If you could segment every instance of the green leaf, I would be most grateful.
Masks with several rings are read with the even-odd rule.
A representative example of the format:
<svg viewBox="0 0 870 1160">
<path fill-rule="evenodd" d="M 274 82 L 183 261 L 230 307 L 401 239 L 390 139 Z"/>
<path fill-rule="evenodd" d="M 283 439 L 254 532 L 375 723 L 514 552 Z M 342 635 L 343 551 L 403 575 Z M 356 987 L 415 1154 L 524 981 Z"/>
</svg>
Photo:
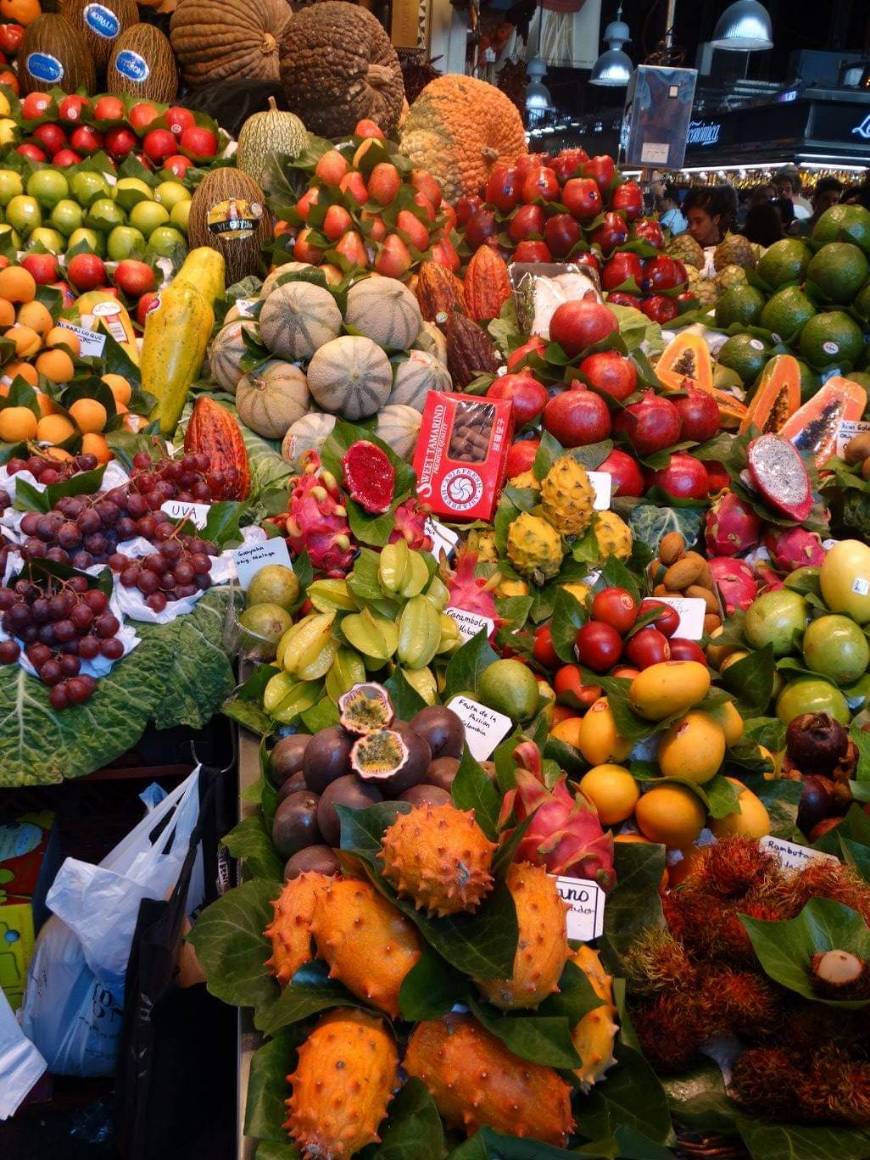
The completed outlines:
<svg viewBox="0 0 870 1160">
<path fill-rule="evenodd" d="M 827 899 L 813 898 L 795 919 L 776 922 L 767 922 L 740 915 L 740 919 L 748 933 L 765 973 L 775 981 L 806 998 L 838 1008 L 858 1009 L 870 1005 L 870 1000 L 834 1000 L 821 998 L 811 985 L 810 962 L 815 953 L 835 949 L 850 951 L 865 961 L 870 957 L 870 931 L 859 914 L 843 904 Z"/>
<path fill-rule="evenodd" d="M 276 1000 L 258 1009 L 255 1021 L 256 1028 L 271 1036 L 289 1026 L 300 1022 L 321 1011 L 339 1006 L 365 1007 L 366 1005 L 339 983 L 329 979 L 327 963 L 316 960 L 302 966 Z"/>
<path fill-rule="evenodd" d="M 841 835 L 839 839 L 844 861 L 858 871 L 865 881 L 870 881 L 870 846 L 854 841 Z"/>
<path fill-rule="evenodd" d="M 381 1142 L 372 1155 L 371 1160 L 440 1160 L 444 1152 L 444 1135 L 441 1120 L 436 1106 L 424 1083 L 415 1077 L 410 1077 L 390 1105 L 387 1119 L 380 1129 Z"/>
<path fill-rule="evenodd" d="M 389 693 L 394 706 L 397 718 L 403 721 L 407 721 L 427 704 L 417 691 L 410 685 L 400 668 L 397 668 L 391 676 L 383 684 Z"/>
<path fill-rule="evenodd" d="M 271 953 L 271 945 L 263 932 L 273 916 L 272 902 L 281 892 L 281 881 L 255 879 L 229 891 L 203 911 L 188 937 L 206 974 L 209 992 L 230 1005 L 252 1007 L 273 1002 L 278 994 L 278 986 L 265 964 Z"/>
<path fill-rule="evenodd" d="M 576 1153 L 531 1139 L 522 1139 L 497 1133 L 488 1128 L 484 1128 L 450 1153 L 448 1160 L 576 1160 Z"/>
<path fill-rule="evenodd" d="M 486 630 L 482 630 L 459 648 L 451 657 L 448 663 L 445 676 L 445 688 L 442 696 L 445 702 L 457 693 L 470 691 L 476 694 L 480 677 L 484 670 L 498 658 L 498 654 L 489 646 Z"/>
<path fill-rule="evenodd" d="M 786 727 L 779 718 L 761 717 L 744 718 L 744 735 L 774 753 L 784 748 Z"/>
<path fill-rule="evenodd" d="M 664 1077 L 662 1081 L 675 1120 L 692 1130 L 713 1132 L 729 1135 L 734 1132 L 735 1107 L 726 1094 L 722 1074 L 718 1065 L 711 1061 L 706 1061 L 689 1071 L 681 1073 L 678 1077 Z"/>
<path fill-rule="evenodd" d="M 259 1048 L 252 1056 L 245 1111 L 245 1134 L 257 1139 L 285 1143 L 288 1139 L 286 1131 L 282 1126 L 287 1116 L 285 1101 L 289 1093 L 286 1077 L 293 1069 L 296 1050 L 303 1036 L 299 1028 L 282 1033 Z"/>
<path fill-rule="evenodd" d="M 571 1025 L 565 1016 L 547 1016 L 502 1012 L 469 996 L 469 1009 L 484 1027 L 503 1042 L 512 1052 L 520 1057 L 539 1064 L 564 1069 L 579 1068 L 581 1061 L 571 1040 Z"/>
<path fill-rule="evenodd" d="M 770 819 L 770 834 L 775 837 L 802 842 L 804 839 L 796 823 L 798 809 L 803 790 L 803 782 L 787 779 L 769 779 L 756 775 L 743 775 L 740 779 L 744 785 L 759 797 L 768 811 Z"/>
<path fill-rule="evenodd" d="M 466 746 L 458 770 L 451 787 L 451 794 L 454 804 L 461 810 L 473 809 L 478 823 L 490 840 L 496 840 L 498 819 L 500 807 L 500 797 L 495 787 Z"/>
<path fill-rule="evenodd" d="M 614 845 L 617 884 L 608 896 L 605 909 L 604 940 L 617 963 L 641 933 L 650 926 L 662 926 L 664 922 L 659 893 L 659 885 L 666 867 L 664 846 L 621 843 Z"/>
<path fill-rule="evenodd" d="M 313 706 L 300 714 L 300 719 L 306 730 L 313 734 L 324 728 L 339 724 L 339 712 L 337 706 L 328 697 L 324 697 Z"/>
<path fill-rule="evenodd" d="M 599 577 L 594 586 L 595 590 L 610 587 L 625 588 L 638 602 L 641 597 L 640 587 L 634 574 L 625 563 L 614 556 L 605 560 L 601 568 Z"/>
<path fill-rule="evenodd" d="M 232 501 L 221 501 L 212 505 L 204 527 L 201 534 L 203 539 L 211 540 L 220 546 L 238 546 L 242 540 L 240 520 L 248 511 L 248 507 L 246 503 Z"/>
<path fill-rule="evenodd" d="M 771 1124 L 740 1119 L 738 1123 L 740 1134 L 750 1153 L 752 1160 L 845 1160 L 870 1155 L 870 1132 L 858 1129 L 814 1127 L 795 1125 Z"/>
<path fill-rule="evenodd" d="M 456 1003 L 463 1001 L 467 990 L 467 981 L 427 945 L 422 956 L 404 978 L 399 992 L 399 1005 L 402 1018 L 414 1022 L 436 1019 L 449 1012 Z"/>
<path fill-rule="evenodd" d="M 576 664 L 576 657 L 574 648 L 577 631 L 588 619 L 588 613 L 582 604 L 569 592 L 561 588 L 556 591 L 551 627 L 553 647 L 561 660 L 567 664 Z"/>
<path fill-rule="evenodd" d="M 244 819 L 221 840 L 233 857 L 244 861 L 245 878 L 262 878 L 270 880 L 280 880 L 283 873 L 283 860 L 276 854 L 270 835 L 265 825 L 260 812 Z"/>
<path fill-rule="evenodd" d="M 300 1160 L 301 1154 L 297 1148 L 289 1142 L 284 1143 L 263 1140 L 259 1143 L 256 1151 L 255 1160 Z"/>
<path fill-rule="evenodd" d="M 719 773 L 703 785 L 707 800 L 708 809 L 714 819 L 719 819 L 738 811 L 738 791 L 728 778 Z"/>
<path fill-rule="evenodd" d="M 719 680 L 723 686 L 737 698 L 742 714 L 751 717 L 763 714 L 769 706 L 772 697 L 776 671 L 776 663 L 771 644 L 767 645 L 727 667 L 720 675 Z"/>
<path fill-rule="evenodd" d="M 614 1050 L 619 1065 L 608 1072 L 605 1082 L 594 1087 L 587 1098 L 587 1108 L 594 1115 L 596 1107 L 608 1114 L 612 1130 L 622 1126 L 631 1128 L 656 1144 L 668 1144 L 672 1138 L 672 1123 L 666 1093 L 652 1068 L 641 1053 L 623 1043 Z"/>
</svg>

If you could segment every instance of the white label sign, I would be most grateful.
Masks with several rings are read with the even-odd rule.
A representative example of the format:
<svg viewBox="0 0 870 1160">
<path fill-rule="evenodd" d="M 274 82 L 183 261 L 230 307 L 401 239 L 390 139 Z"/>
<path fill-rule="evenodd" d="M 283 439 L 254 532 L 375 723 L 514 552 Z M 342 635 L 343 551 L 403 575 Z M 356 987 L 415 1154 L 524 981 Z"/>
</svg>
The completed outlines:
<svg viewBox="0 0 870 1160">
<path fill-rule="evenodd" d="M 561 876 L 554 876 L 558 891 L 563 900 L 570 906 L 566 914 L 567 935 L 569 939 L 588 942 L 602 935 L 604 926 L 605 894 L 594 881 Z"/>
<path fill-rule="evenodd" d="M 588 471 L 588 478 L 594 490 L 594 498 L 593 509 L 597 511 L 608 510 L 611 504 L 613 478 L 608 472 Z"/>
<path fill-rule="evenodd" d="M 448 703 L 448 707 L 460 717 L 465 727 L 467 744 L 472 755 L 478 762 L 487 759 L 512 728 L 512 722 L 510 718 L 464 696 L 456 696 Z"/>
<path fill-rule="evenodd" d="M 286 541 L 280 536 L 237 549 L 234 553 L 236 572 L 241 588 L 246 591 L 256 573 L 268 565 L 283 565 L 293 570 Z"/>
<path fill-rule="evenodd" d="M 837 861 L 833 856 L 813 849 L 771 836 L 766 836 L 759 842 L 760 848 L 774 855 L 778 860 L 783 869 L 792 870 L 801 870 L 810 862 L 817 859 L 826 859 Z"/>
<path fill-rule="evenodd" d="M 642 146 L 641 157 L 642 164 L 647 165 L 666 165 L 668 161 L 670 147 L 668 143 L 645 142 Z"/>
<path fill-rule="evenodd" d="M 425 532 L 433 540 L 432 554 L 438 559 L 442 550 L 449 557 L 453 554 L 459 539 L 459 534 L 430 516 L 425 523 Z"/>
<path fill-rule="evenodd" d="M 444 611 L 456 622 L 463 643 L 473 638 L 484 628 L 488 638 L 495 628 L 495 622 L 491 619 L 463 609 L 452 606 L 447 606 Z"/>
<path fill-rule="evenodd" d="M 681 639 L 700 640 L 703 635 L 704 618 L 707 611 L 705 601 L 700 598 L 676 597 L 654 597 L 657 602 L 671 606 L 678 612 L 680 619 L 678 626 L 673 635 Z"/>
<path fill-rule="evenodd" d="M 843 457 L 846 445 L 857 435 L 870 431 L 870 422 L 853 420 L 841 420 L 838 427 L 837 433 L 835 454 L 839 457 Z"/>
<path fill-rule="evenodd" d="M 189 520 L 199 529 L 205 527 L 211 508 L 211 504 L 204 504 L 174 500 L 168 500 L 161 505 L 161 510 L 167 514 L 174 520 Z"/>
<path fill-rule="evenodd" d="M 856 577 L 853 581 L 851 588 L 854 593 L 861 596 L 865 596 L 870 594 L 870 581 L 862 577 Z"/>
<path fill-rule="evenodd" d="M 102 357 L 105 345 L 105 335 L 75 325 L 61 318 L 58 325 L 69 330 L 78 337 L 80 345 L 80 357 Z"/>
<path fill-rule="evenodd" d="M 255 298 L 240 298 L 234 304 L 234 308 L 241 317 L 253 317 L 257 306 L 260 300 Z"/>
</svg>

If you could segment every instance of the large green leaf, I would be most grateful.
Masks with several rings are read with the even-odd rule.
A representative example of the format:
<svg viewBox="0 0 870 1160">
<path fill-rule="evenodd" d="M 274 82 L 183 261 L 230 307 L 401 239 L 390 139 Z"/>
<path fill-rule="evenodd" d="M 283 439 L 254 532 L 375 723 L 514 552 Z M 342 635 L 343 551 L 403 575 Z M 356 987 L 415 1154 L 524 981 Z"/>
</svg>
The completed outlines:
<svg viewBox="0 0 870 1160">
<path fill-rule="evenodd" d="M 285 1101 L 290 1091 L 285 1079 L 293 1069 L 296 1049 L 303 1037 L 301 1029 L 293 1029 L 282 1033 L 266 1043 L 252 1055 L 245 1111 L 245 1134 L 257 1139 L 289 1144 L 288 1136 L 282 1125 L 287 1116 Z"/>
<path fill-rule="evenodd" d="M 673 1134 L 667 1096 L 656 1074 L 641 1053 L 621 1043 L 616 1049 L 617 1067 L 608 1072 L 605 1082 L 595 1086 L 587 1098 L 588 1113 L 602 1117 L 605 1112 L 612 1132 L 621 1126 L 630 1127 L 646 1138 L 660 1144 L 670 1143 Z"/>
<path fill-rule="evenodd" d="M 651 925 L 662 926 L 664 921 L 659 894 L 659 885 L 665 869 L 665 851 L 662 845 L 616 843 L 614 848 L 617 885 L 607 897 L 605 912 L 604 943 L 615 961 L 610 966 L 615 967 L 642 931 Z"/>
<path fill-rule="evenodd" d="M 403 980 L 399 995 L 399 1005 L 402 1016 L 406 1020 L 416 1022 L 438 1018 L 448 1013 L 456 1003 L 464 1000 L 467 992 L 467 980 L 444 961 L 432 948 L 427 946 L 419 960 Z"/>
<path fill-rule="evenodd" d="M 505 1013 L 469 997 L 470 1010 L 484 1027 L 503 1042 L 515 1055 L 536 1063 L 562 1069 L 578 1068 L 582 1062 L 571 1040 L 571 1025 L 565 1016 L 550 1016 L 534 1014 Z"/>
<path fill-rule="evenodd" d="M 776 664 L 771 644 L 752 653 L 730 665 L 721 673 L 719 680 L 722 686 L 737 697 L 743 715 L 751 717 L 763 714 L 770 704 L 775 680 Z"/>
<path fill-rule="evenodd" d="M 477 822 L 491 840 L 496 839 L 500 802 L 500 797 L 495 787 L 466 747 L 455 778 L 451 787 L 451 796 L 456 806 L 463 810 L 474 809 Z"/>
<path fill-rule="evenodd" d="M 328 978 L 328 966 L 320 961 L 313 961 L 301 967 L 275 1001 L 259 1009 L 255 1019 L 256 1028 L 269 1035 L 275 1035 L 284 1028 L 300 1022 L 319 1012 L 338 1006 L 365 1006 L 341 984 Z"/>
<path fill-rule="evenodd" d="M 462 692 L 476 694 L 481 673 L 499 657 L 488 643 L 486 631 L 482 629 L 478 634 L 463 645 L 451 656 L 446 672 L 446 685 L 443 696 L 445 701 L 455 694 Z"/>
<path fill-rule="evenodd" d="M 280 880 L 283 870 L 283 863 L 275 851 L 270 834 L 265 825 L 262 815 L 259 811 L 255 814 L 244 819 L 221 840 L 232 856 L 243 861 L 244 874 L 246 878 L 264 878 L 272 880 Z"/>
<path fill-rule="evenodd" d="M 440 1117 L 431 1096 L 422 1081 L 412 1077 L 404 1085 L 390 1105 L 387 1119 L 380 1129 L 381 1143 L 373 1152 L 372 1160 L 441 1160 L 444 1150 L 444 1135 Z"/>
<path fill-rule="evenodd" d="M 870 1155 L 870 1132 L 857 1129 L 817 1127 L 765 1123 L 740 1119 L 738 1124 L 741 1136 L 753 1160 L 859 1160 Z"/>
<path fill-rule="evenodd" d="M 574 1160 L 576 1153 L 531 1139 L 522 1139 L 497 1133 L 488 1128 L 482 1128 L 473 1136 L 450 1153 L 449 1160 Z"/>
<path fill-rule="evenodd" d="M 721 1070 L 716 1063 L 708 1060 L 695 1068 L 678 1076 L 663 1078 L 662 1083 L 668 1098 L 673 1117 L 680 1124 L 695 1130 L 729 1134 L 734 1131 L 735 1107 L 726 1094 Z"/>
</svg>

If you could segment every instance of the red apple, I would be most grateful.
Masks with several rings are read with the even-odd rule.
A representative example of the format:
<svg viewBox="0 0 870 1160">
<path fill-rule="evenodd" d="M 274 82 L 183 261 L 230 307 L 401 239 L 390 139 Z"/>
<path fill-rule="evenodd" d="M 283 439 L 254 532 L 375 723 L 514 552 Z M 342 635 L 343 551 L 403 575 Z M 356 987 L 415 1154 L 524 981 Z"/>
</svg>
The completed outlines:
<svg viewBox="0 0 870 1160">
<path fill-rule="evenodd" d="M 387 206 L 394 201 L 401 187 L 401 178 L 399 172 L 393 164 L 388 162 L 380 162 L 374 166 L 369 175 L 367 186 L 370 198 L 382 206 Z M 432 221 L 435 216 L 434 210 L 432 210 Z"/>
<path fill-rule="evenodd" d="M 96 100 L 93 107 L 94 116 L 97 121 L 125 121 L 126 113 L 124 103 L 119 97 L 111 95 L 103 95 Z"/>
<path fill-rule="evenodd" d="M 645 293 L 654 294 L 669 290 L 675 289 L 686 280 L 685 269 L 681 263 L 666 255 L 659 255 L 648 260 L 644 266 L 642 287 Z"/>
<path fill-rule="evenodd" d="M 528 439 L 513 443 L 509 449 L 506 461 L 506 475 L 508 479 L 512 479 L 532 469 L 540 444 L 540 439 Z"/>
<path fill-rule="evenodd" d="M 143 101 L 135 104 L 130 108 L 128 116 L 128 121 L 130 125 L 140 136 L 149 124 L 160 116 L 160 111 L 152 102 Z"/>
<path fill-rule="evenodd" d="M 421 193 L 418 192 L 413 195 L 413 204 L 422 210 L 427 220 L 430 224 L 435 222 L 437 217 L 437 212 L 431 202 Z M 455 220 L 455 214 L 451 207 L 446 207 Z M 369 183 L 369 190 L 371 196 L 371 177 Z"/>
<path fill-rule="evenodd" d="M 516 167 L 520 181 L 524 182 L 527 176 L 531 173 L 550 165 L 550 156 L 544 153 L 529 153 L 518 156 L 514 163 Z"/>
<path fill-rule="evenodd" d="M 617 291 L 608 293 L 607 300 L 609 304 L 631 307 L 639 310 L 641 305 L 641 299 L 639 295 L 634 295 L 624 292 Z"/>
<path fill-rule="evenodd" d="M 143 150 L 148 159 L 156 163 L 161 163 L 174 153 L 177 147 L 173 134 L 167 129 L 155 129 L 148 132 L 143 139 Z"/>
<path fill-rule="evenodd" d="M 612 478 L 612 496 L 618 496 L 639 497 L 643 495 L 645 487 L 644 476 L 639 464 L 632 456 L 620 449 L 614 448 L 596 470 L 609 473 Z"/>
<path fill-rule="evenodd" d="M 551 168 L 543 167 L 530 172 L 523 181 L 521 193 L 523 202 L 530 203 L 538 199 L 546 201 L 554 201 L 558 199 L 560 192 L 559 182 L 555 172 Z"/>
<path fill-rule="evenodd" d="M 46 122 L 37 126 L 33 133 L 33 137 L 51 156 L 67 146 L 67 138 L 62 128 L 54 122 Z"/>
<path fill-rule="evenodd" d="M 0 26 L 0 49 L 9 56 L 15 56 L 22 42 L 25 32 L 23 25 L 16 23 L 5 23 Z"/>
<path fill-rule="evenodd" d="M 58 116 L 60 120 L 69 123 L 76 123 L 80 122 L 85 111 L 91 105 L 87 98 L 78 94 L 74 93 L 66 95 L 58 104 Z"/>
<path fill-rule="evenodd" d="M 544 215 L 543 208 L 538 205 L 523 205 L 518 208 L 510 220 L 507 231 L 509 236 L 514 242 L 518 242 L 535 237 L 540 238 L 544 229 Z"/>
<path fill-rule="evenodd" d="M 124 158 L 137 146 L 137 137 L 127 126 L 118 126 L 108 130 L 105 135 L 105 146 L 109 154 L 115 158 Z M 98 100 L 95 110 L 99 104 Z"/>
<path fill-rule="evenodd" d="M 565 182 L 581 170 L 582 166 L 588 159 L 588 155 L 584 149 L 578 147 L 561 151 L 551 162 L 551 167 L 561 182 Z"/>
<path fill-rule="evenodd" d="M 594 231 L 592 235 L 592 241 L 599 246 L 604 256 L 608 257 L 618 248 L 627 242 L 629 235 L 629 229 L 625 220 L 620 214 L 613 212 L 605 212 L 603 221 Z"/>
<path fill-rule="evenodd" d="M 26 95 L 21 103 L 21 116 L 23 120 L 28 121 L 36 120 L 46 115 L 47 111 L 53 102 L 50 94 L 38 91 L 34 91 Z"/>
<path fill-rule="evenodd" d="M 364 235 L 370 242 L 379 242 L 383 241 L 389 229 L 380 215 L 368 210 L 361 210 L 360 217 Z M 326 212 L 328 217 L 329 211 Z"/>
<path fill-rule="evenodd" d="M 311 206 L 318 204 L 319 198 L 319 190 L 317 186 L 312 186 L 300 197 L 295 207 L 303 221 L 307 221 Z"/>
<path fill-rule="evenodd" d="M 706 499 L 709 485 L 707 472 L 703 462 L 684 452 L 675 452 L 670 457 L 668 466 L 653 472 L 649 486 L 657 487 L 663 491 L 669 499 Z"/>
<path fill-rule="evenodd" d="M 596 182 L 590 178 L 574 177 L 566 182 L 562 191 L 561 200 L 571 214 L 579 220 L 584 221 L 595 217 L 602 209 L 602 199 L 601 192 Z"/>
<path fill-rule="evenodd" d="M 183 131 L 196 125 L 196 120 L 194 114 L 190 109 L 179 106 L 171 106 L 166 113 L 166 119 L 167 127 L 176 137 L 180 136 Z"/>
<path fill-rule="evenodd" d="M 154 291 L 156 286 L 156 278 L 153 270 L 147 263 L 132 259 L 125 259 L 120 262 L 114 271 L 114 284 L 126 295 L 131 298 L 137 298 L 146 293 Z"/>
<path fill-rule="evenodd" d="M 580 363 L 579 370 L 585 376 L 592 387 L 620 401 L 624 401 L 637 390 L 637 372 L 634 364 L 629 358 L 614 350 L 592 353 Z"/>
<path fill-rule="evenodd" d="M 664 248 L 664 236 L 660 224 L 653 219 L 641 218 L 633 223 L 631 231 L 631 240 L 642 240 L 658 249 Z"/>
<path fill-rule="evenodd" d="M 616 187 L 611 198 L 611 208 L 615 211 L 621 212 L 630 222 L 643 214 L 643 194 L 640 185 L 634 181 L 627 181 Z"/>
<path fill-rule="evenodd" d="M 327 209 L 320 231 L 331 241 L 338 241 L 353 225 L 353 220 L 347 209 L 340 205 L 334 204 Z"/>
<path fill-rule="evenodd" d="M 176 154 L 164 160 L 163 169 L 171 173 L 178 178 L 183 180 L 188 170 L 193 166 L 193 162 L 189 159 L 180 154 Z"/>
<path fill-rule="evenodd" d="M 89 291 L 102 286 L 107 282 L 105 266 L 102 261 L 97 255 L 88 253 L 78 253 L 66 265 L 66 275 L 74 287 L 80 291 Z"/>
<path fill-rule="evenodd" d="M 216 156 L 218 148 L 218 137 L 213 131 L 205 127 L 194 124 L 183 130 L 178 140 L 178 144 L 183 152 L 189 155 L 195 160 L 208 160 Z M 171 151 L 175 152 L 175 145 Z"/>
<path fill-rule="evenodd" d="M 385 140 L 385 134 L 378 124 L 374 120 L 365 118 L 360 120 L 355 127 L 353 135 L 364 138 L 372 138 L 381 140 Z"/>
<path fill-rule="evenodd" d="M 552 254 L 545 242 L 534 240 L 523 240 L 517 245 L 513 255 L 513 261 L 519 263 L 546 263 L 552 261 Z"/>
<path fill-rule="evenodd" d="M 485 200 L 496 208 L 499 212 L 507 214 L 513 210 L 519 202 L 521 194 L 519 177 L 515 167 L 504 163 L 498 163 L 493 168 L 487 181 L 485 192 Z"/>
<path fill-rule="evenodd" d="M 625 433 L 637 454 L 644 457 L 672 446 L 679 441 L 681 425 L 679 412 L 673 403 L 649 389 L 639 402 L 629 405 L 616 416 L 614 430 Z"/>
<path fill-rule="evenodd" d="M 585 389 L 569 389 L 550 399 L 544 409 L 542 421 L 544 428 L 566 448 L 583 446 L 599 442 L 607 438 L 611 431 L 611 418 L 606 403 L 597 394 Z"/>
<path fill-rule="evenodd" d="M 528 355 L 533 353 L 540 354 L 546 350 L 547 343 L 539 336 L 532 336 L 529 340 L 517 348 L 508 356 L 507 363 L 507 369 L 510 372 L 520 369 L 521 364 Z"/>
<path fill-rule="evenodd" d="M 47 160 L 47 155 L 45 151 L 36 144 L 32 142 L 26 142 L 16 147 L 15 152 L 33 162 L 42 163 Z"/>
<path fill-rule="evenodd" d="M 136 319 L 140 326 L 144 327 L 147 314 L 158 307 L 160 303 L 160 298 L 158 294 L 153 292 L 146 292 L 140 298 L 136 308 Z"/>
<path fill-rule="evenodd" d="M 62 297 L 62 308 L 66 310 L 73 306 L 76 300 L 77 296 L 71 289 L 66 280 L 50 283 L 51 288 L 59 291 Z"/>
<path fill-rule="evenodd" d="M 555 310 L 550 321 L 550 339 L 559 344 L 570 357 L 574 357 L 591 346 L 618 332 L 619 326 L 617 318 L 611 310 L 599 303 L 592 297 L 564 303 Z"/>
<path fill-rule="evenodd" d="M 456 203 L 455 208 L 457 225 L 464 226 L 474 214 L 483 207 L 482 199 L 476 195 L 460 197 Z"/>
<path fill-rule="evenodd" d="M 492 210 L 486 207 L 481 207 L 472 213 L 465 224 L 465 239 L 474 251 L 498 233 L 499 227 L 495 214 Z"/>
<path fill-rule="evenodd" d="M 512 400 L 512 410 L 515 426 L 519 428 L 532 421 L 540 415 L 548 401 L 549 397 L 547 390 L 531 373 L 525 371 L 513 374 L 506 374 L 496 378 L 486 392 L 489 397 Z"/>
<path fill-rule="evenodd" d="M 613 290 L 624 283 L 633 279 L 639 289 L 643 273 L 643 266 L 640 258 L 636 254 L 628 252 L 621 252 L 613 255 L 604 265 L 601 279 L 603 288 L 608 291 Z"/>
<path fill-rule="evenodd" d="M 582 167 L 582 175 L 595 181 L 603 194 L 607 191 L 615 175 L 616 170 L 614 159 L 608 155 L 598 155 L 589 159 Z"/>
<path fill-rule="evenodd" d="M 81 155 L 69 148 L 58 151 L 52 158 L 52 164 L 57 168 L 65 168 L 79 164 L 82 160 Z"/>
<path fill-rule="evenodd" d="M 567 258 L 582 236 L 581 227 L 571 215 L 566 213 L 555 214 L 547 220 L 544 227 L 544 239 L 555 259 Z"/>
<path fill-rule="evenodd" d="M 21 259 L 21 264 L 33 277 L 37 284 L 48 285 L 55 281 L 59 276 L 59 264 L 56 255 L 49 253 L 28 253 Z"/>
<path fill-rule="evenodd" d="M 590 250 L 577 253 L 572 259 L 572 262 L 590 271 L 600 275 L 602 267 L 600 259 Z"/>
<path fill-rule="evenodd" d="M 80 125 L 71 132 L 70 143 L 71 147 L 81 154 L 88 155 L 95 153 L 104 146 L 104 136 L 89 125 Z"/>
<path fill-rule="evenodd" d="M 402 278 L 410 269 L 413 263 L 413 259 L 404 240 L 395 233 L 391 233 L 384 240 L 378 254 L 374 265 L 376 272 L 389 277 Z"/>
</svg>

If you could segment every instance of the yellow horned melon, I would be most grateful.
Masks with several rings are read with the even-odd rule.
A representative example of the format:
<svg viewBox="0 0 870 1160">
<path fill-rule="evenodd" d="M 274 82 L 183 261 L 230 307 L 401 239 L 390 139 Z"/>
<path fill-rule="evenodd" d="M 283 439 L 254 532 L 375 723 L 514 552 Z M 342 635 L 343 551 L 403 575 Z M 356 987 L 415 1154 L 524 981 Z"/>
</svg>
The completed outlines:
<svg viewBox="0 0 870 1160">
<path fill-rule="evenodd" d="M 571 955 L 571 961 L 582 970 L 596 995 L 603 1001 L 602 1005 L 590 1011 L 578 1021 L 572 1031 L 572 1041 L 581 1061 L 581 1066 L 573 1071 L 586 1093 L 604 1074 L 608 1068 L 616 1063 L 613 1053 L 613 1046 L 618 1029 L 615 1022 L 616 1010 L 613 993 L 613 979 L 603 968 L 597 952 L 583 944 Z"/>
<path fill-rule="evenodd" d="M 273 952 L 267 963 L 281 984 L 288 983 L 299 968 L 312 959 L 312 922 L 318 896 L 332 879 L 321 873 L 307 872 L 300 875 L 286 883 L 278 899 L 272 903 L 275 913 L 273 920 L 264 932 L 272 943 Z"/>
</svg>

